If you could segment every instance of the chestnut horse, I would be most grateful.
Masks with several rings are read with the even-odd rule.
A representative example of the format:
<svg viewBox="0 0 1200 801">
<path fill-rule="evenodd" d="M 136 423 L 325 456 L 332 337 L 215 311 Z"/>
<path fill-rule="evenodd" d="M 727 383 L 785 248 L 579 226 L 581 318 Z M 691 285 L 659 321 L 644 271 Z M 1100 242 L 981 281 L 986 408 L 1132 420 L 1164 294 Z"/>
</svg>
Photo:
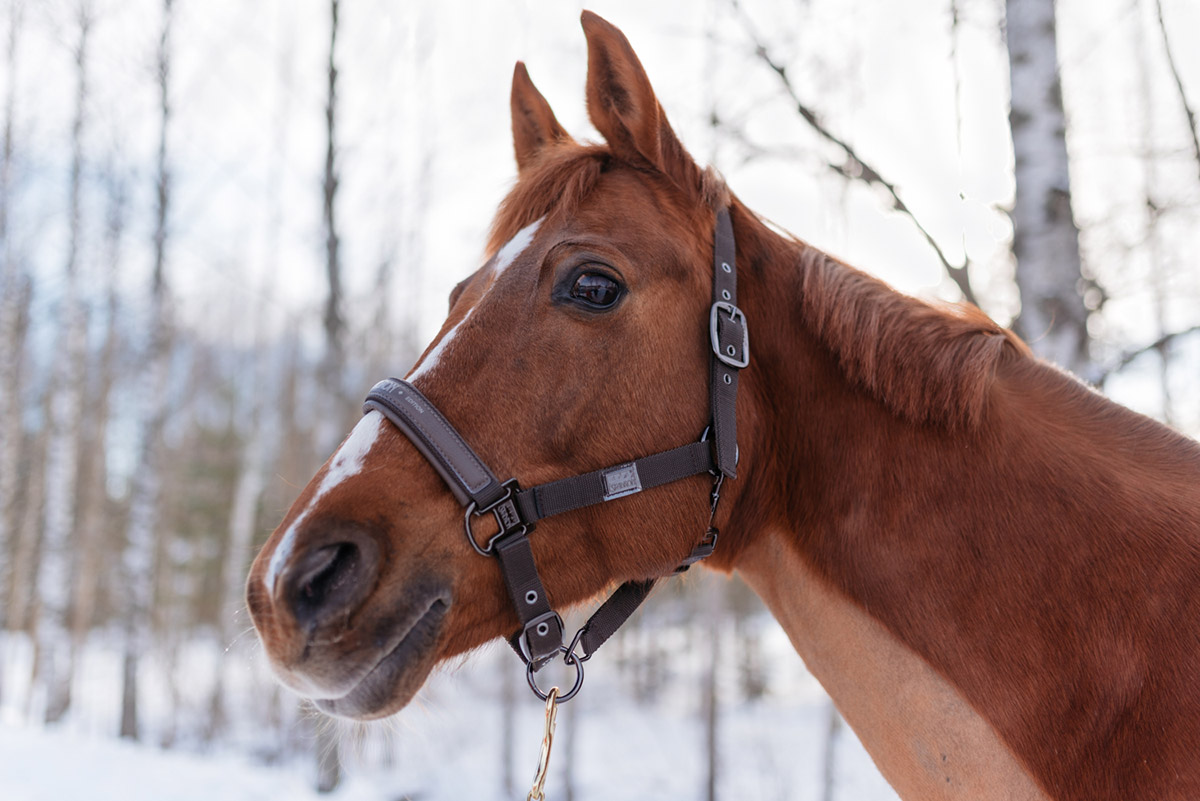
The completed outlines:
<svg viewBox="0 0 1200 801">
<path fill-rule="evenodd" d="M 768 226 L 692 160 L 673 132 L 629 43 L 616 28 L 586 11 L 588 112 L 606 144 L 573 141 L 518 63 L 511 98 L 518 180 L 495 217 L 485 265 L 453 289 L 447 321 L 408 377 L 492 467 L 526 486 L 620 463 L 697 439 L 709 421 L 707 336 L 716 214 L 728 207 L 736 240 L 741 299 L 754 343 L 737 406 L 739 477 L 726 483 L 715 520 L 722 533 L 708 566 L 741 573 L 766 603 L 896 790 L 906 799 L 1198 799 L 1200 789 L 1200 446 L 1159 424 L 1114 404 L 1030 353 L 1018 339 L 973 308 L 939 308 L 911 298 Z M 258 556 L 248 580 L 248 606 L 275 671 L 285 684 L 336 713 L 366 720 L 404 707 L 436 664 L 517 629 L 517 619 L 494 560 L 478 556 L 464 537 L 461 508 L 433 466 L 389 420 L 372 410 L 311 482 Z M 618 582 L 667 575 L 694 546 L 708 519 L 710 480 L 700 475 L 545 520 L 528 539 L 554 608 L 580 604 Z"/>
</svg>

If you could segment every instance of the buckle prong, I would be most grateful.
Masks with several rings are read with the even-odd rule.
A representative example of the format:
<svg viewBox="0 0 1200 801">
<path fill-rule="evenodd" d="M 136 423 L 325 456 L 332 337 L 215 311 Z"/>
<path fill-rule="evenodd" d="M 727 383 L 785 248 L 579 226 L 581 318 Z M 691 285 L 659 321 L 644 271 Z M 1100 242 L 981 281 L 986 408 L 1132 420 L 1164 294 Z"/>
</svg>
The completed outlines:
<svg viewBox="0 0 1200 801">
<path fill-rule="evenodd" d="M 713 352 L 721 362 L 736 369 L 742 369 L 748 366 L 749 360 L 749 352 L 748 329 L 744 313 L 738 307 L 731 303 L 723 301 L 718 301 L 713 304 L 710 311 L 710 343 Z M 739 359 L 738 352 L 731 354 L 721 348 L 720 333 L 720 316 L 723 312 L 729 321 L 741 326 L 742 339 Z"/>
</svg>

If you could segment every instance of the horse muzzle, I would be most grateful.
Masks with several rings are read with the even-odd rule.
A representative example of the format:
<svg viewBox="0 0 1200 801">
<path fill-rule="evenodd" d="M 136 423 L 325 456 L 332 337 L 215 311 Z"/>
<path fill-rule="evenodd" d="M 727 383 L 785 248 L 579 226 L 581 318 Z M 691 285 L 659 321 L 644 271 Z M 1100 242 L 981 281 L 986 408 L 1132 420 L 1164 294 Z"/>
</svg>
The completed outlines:
<svg viewBox="0 0 1200 801">
<path fill-rule="evenodd" d="M 351 524 L 325 525 L 317 535 L 297 537 L 306 546 L 280 556 L 278 570 L 269 570 L 265 562 L 254 567 L 247 588 L 247 603 L 274 672 L 284 685 L 310 699 L 327 714 L 356 719 L 380 718 L 403 707 L 424 681 L 436 661 L 438 641 L 451 600 L 450 584 L 428 574 L 402 581 L 383 578 L 382 539 L 367 528 Z"/>
</svg>

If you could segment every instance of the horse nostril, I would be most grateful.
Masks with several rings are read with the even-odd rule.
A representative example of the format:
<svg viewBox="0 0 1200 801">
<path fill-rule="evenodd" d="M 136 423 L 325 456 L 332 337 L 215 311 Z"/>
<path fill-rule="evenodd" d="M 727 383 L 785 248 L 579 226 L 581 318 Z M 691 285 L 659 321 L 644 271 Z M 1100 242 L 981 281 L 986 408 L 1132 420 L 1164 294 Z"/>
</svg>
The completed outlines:
<svg viewBox="0 0 1200 801">
<path fill-rule="evenodd" d="M 375 560 L 369 560 L 358 543 L 345 541 L 316 548 L 299 558 L 285 575 L 283 591 L 286 601 L 299 625 L 310 629 L 335 617 L 353 613 L 369 593 L 376 571 Z"/>
</svg>

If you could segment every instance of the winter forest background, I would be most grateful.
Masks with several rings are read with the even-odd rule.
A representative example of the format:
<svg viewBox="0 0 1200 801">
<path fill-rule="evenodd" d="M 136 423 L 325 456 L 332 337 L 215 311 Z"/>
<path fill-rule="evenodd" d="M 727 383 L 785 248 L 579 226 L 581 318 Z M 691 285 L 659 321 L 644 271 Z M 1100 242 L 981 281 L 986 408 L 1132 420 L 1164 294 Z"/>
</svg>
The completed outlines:
<svg viewBox="0 0 1200 801">
<path fill-rule="evenodd" d="M 575 2 L 347 0 L 0 0 L 0 291 L 0 798 L 100 798 L 302 798 L 321 789 L 351 799 L 523 797 L 537 757 L 541 709 L 503 648 L 487 650 L 437 678 L 399 718 L 365 728 L 331 724 L 273 685 L 241 604 L 250 558 L 357 416 L 360 399 L 376 378 L 405 372 L 443 320 L 449 288 L 478 265 L 489 219 L 514 177 L 507 104 L 512 62 L 522 58 L 568 131 L 595 138 L 584 113 L 585 46 Z M 1111 397 L 1196 437 L 1200 420 L 1200 6 L 1188 0 L 703 0 L 598 0 L 587 5 L 625 29 L 677 131 L 698 159 L 717 165 L 746 204 L 808 241 L 920 297 L 972 301 Z M 554 798 L 894 798 L 758 601 L 739 583 L 701 574 L 664 588 L 590 671 L 586 692 L 564 709 L 548 793 Z"/>
</svg>

